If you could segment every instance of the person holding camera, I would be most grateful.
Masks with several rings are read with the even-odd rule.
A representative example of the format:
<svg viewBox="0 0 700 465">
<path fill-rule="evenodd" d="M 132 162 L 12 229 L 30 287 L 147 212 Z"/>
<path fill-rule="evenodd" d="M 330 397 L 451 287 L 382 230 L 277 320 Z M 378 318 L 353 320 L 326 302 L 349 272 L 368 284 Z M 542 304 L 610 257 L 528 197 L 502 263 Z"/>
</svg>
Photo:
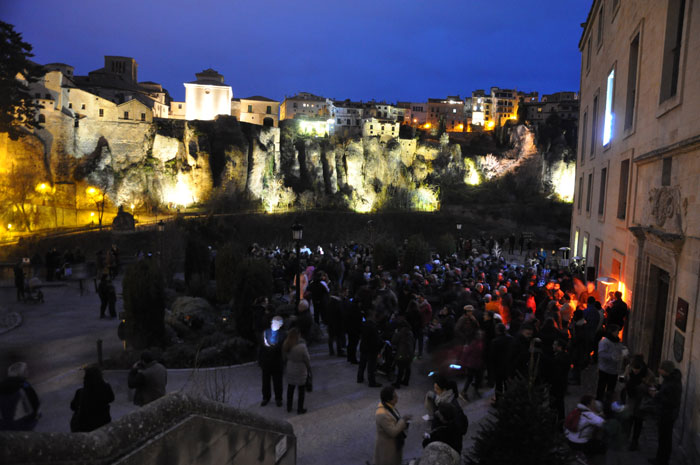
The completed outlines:
<svg viewBox="0 0 700 465">
<path fill-rule="evenodd" d="M 375 465 L 401 465 L 403 456 L 403 448 L 406 438 L 406 432 L 410 425 L 411 415 L 401 416 L 396 408 L 398 401 L 398 396 L 394 387 L 390 385 L 381 389 L 380 396 L 380 402 L 375 413 L 375 419 L 377 430 L 377 436 L 374 453 L 374 461 Z"/>
<path fill-rule="evenodd" d="M 128 378 L 128 387 L 135 389 L 133 401 L 135 405 L 142 406 L 147 404 L 165 395 L 167 380 L 167 370 L 164 366 L 154 359 L 153 355 L 148 351 L 144 351 L 141 355 L 141 360 L 135 363 L 130 372 Z"/>
</svg>

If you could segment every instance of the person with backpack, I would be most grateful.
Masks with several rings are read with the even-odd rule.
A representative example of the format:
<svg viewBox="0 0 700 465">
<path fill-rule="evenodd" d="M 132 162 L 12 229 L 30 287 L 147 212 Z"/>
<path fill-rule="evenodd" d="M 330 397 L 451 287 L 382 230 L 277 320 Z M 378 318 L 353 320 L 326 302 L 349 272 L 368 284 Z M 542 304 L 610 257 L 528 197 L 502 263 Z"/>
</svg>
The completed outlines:
<svg viewBox="0 0 700 465">
<path fill-rule="evenodd" d="M 583 395 L 576 407 L 566 417 L 563 428 L 565 435 L 572 450 L 584 453 L 585 455 L 591 454 L 600 450 L 600 442 L 596 437 L 597 431 L 603 427 L 605 420 L 598 413 L 595 400 L 591 395 Z"/>
<path fill-rule="evenodd" d="M 0 431 L 33 431 L 40 417 L 39 408 L 40 402 L 35 390 L 27 380 L 28 374 L 27 364 L 23 362 L 18 362 L 11 365 L 8 369 L 8 377 L 0 383 Z"/>
</svg>

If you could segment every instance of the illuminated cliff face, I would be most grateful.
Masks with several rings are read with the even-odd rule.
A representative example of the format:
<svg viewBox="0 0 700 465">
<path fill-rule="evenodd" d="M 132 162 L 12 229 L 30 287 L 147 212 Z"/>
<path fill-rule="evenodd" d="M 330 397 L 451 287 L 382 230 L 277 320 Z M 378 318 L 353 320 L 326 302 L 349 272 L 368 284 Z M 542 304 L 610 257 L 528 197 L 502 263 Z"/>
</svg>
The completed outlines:
<svg viewBox="0 0 700 465">
<path fill-rule="evenodd" d="M 37 166 L 47 166 L 51 169 L 34 183 L 78 183 L 78 191 L 90 185 L 104 192 L 109 208 L 134 205 L 137 210 L 149 206 L 187 208 L 205 203 L 214 194 L 233 203 L 243 198 L 260 206 L 261 210 L 271 213 L 300 208 L 334 207 L 367 213 L 387 208 L 431 211 L 440 210 L 441 191 L 456 185 L 474 186 L 494 181 L 512 172 L 525 184 L 539 185 L 547 194 L 569 203 L 573 199 L 574 164 L 563 161 L 546 162 L 535 146 L 532 133 L 524 126 L 512 128 L 505 136 L 511 139 L 505 152 L 477 156 L 463 152 L 445 136 L 439 141 L 421 143 L 414 139 L 381 141 L 375 137 L 349 139 L 314 137 L 278 128 L 269 128 L 239 123 L 234 118 L 220 118 L 214 121 L 161 120 L 151 123 L 124 124 L 84 121 L 75 129 L 72 120 L 49 122 L 43 145 L 37 139 L 35 144 L 8 147 L 7 143 L 0 144 L 0 171 L 4 171 L 20 152 Z M 47 193 L 32 190 L 27 203 L 47 205 L 55 200 Z"/>
</svg>

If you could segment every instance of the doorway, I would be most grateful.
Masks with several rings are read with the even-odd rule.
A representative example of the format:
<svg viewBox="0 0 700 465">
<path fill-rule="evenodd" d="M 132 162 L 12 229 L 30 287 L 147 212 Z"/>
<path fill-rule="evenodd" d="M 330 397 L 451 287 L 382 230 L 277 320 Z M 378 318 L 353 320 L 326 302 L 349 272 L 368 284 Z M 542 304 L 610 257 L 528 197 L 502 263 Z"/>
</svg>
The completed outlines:
<svg viewBox="0 0 700 465">
<path fill-rule="evenodd" d="M 668 296 L 670 277 L 668 272 L 651 264 L 649 276 L 649 296 L 648 301 L 650 304 L 649 320 L 652 325 L 652 336 L 648 358 L 648 365 L 651 370 L 656 371 L 660 365 L 663 348 Z"/>
</svg>

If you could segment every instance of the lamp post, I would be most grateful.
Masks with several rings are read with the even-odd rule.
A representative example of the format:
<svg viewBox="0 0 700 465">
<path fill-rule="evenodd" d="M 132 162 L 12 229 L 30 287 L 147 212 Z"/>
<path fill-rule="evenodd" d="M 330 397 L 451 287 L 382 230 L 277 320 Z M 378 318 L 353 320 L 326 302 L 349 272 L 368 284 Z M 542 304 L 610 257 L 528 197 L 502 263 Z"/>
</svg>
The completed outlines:
<svg viewBox="0 0 700 465">
<path fill-rule="evenodd" d="M 291 227 L 292 231 L 292 236 L 295 243 L 296 252 L 295 269 L 296 292 L 295 305 L 295 309 L 299 310 L 298 308 L 301 298 L 300 268 L 300 242 L 303 236 L 303 227 L 300 223 L 296 223 Z"/>
<path fill-rule="evenodd" d="M 460 251 L 461 253 L 462 246 L 461 235 L 462 223 L 456 223 L 457 237 L 457 249 L 458 255 Z"/>
<path fill-rule="evenodd" d="M 159 262 L 162 267 L 163 244 L 163 235 L 165 227 L 165 223 L 162 219 L 157 222 L 157 227 L 159 238 L 160 245 L 159 258 Z"/>
</svg>

